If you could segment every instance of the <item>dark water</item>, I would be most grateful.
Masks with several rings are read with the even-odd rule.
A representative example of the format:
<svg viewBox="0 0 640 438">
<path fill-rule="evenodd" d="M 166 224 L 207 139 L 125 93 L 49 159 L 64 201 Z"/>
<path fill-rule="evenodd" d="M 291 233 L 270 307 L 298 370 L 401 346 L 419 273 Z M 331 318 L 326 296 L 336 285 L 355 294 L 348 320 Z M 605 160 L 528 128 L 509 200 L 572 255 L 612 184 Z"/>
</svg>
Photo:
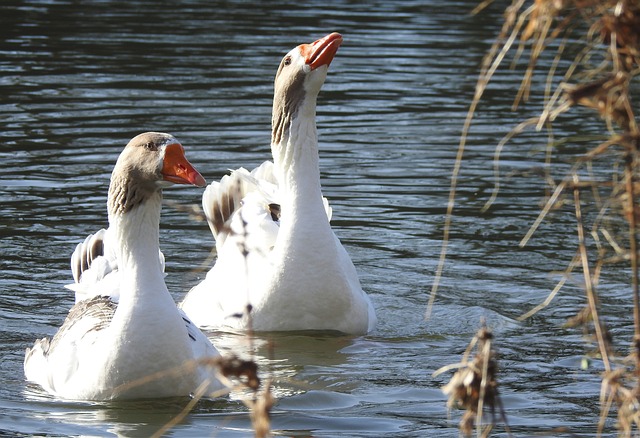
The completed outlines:
<svg viewBox="0 0 640 438">
<path fill-rule="evenodd" d="M 76 243 L 106 224 L 106 188 L 113 163 L 125 143 L 139 132 L 154 130 L 170 132 L 184 143 L 190 160 L 209 181 L 220 178 L 228 168 L 252 167 L 270 158 L 269 144 L 272 80 L 281 56 L 299 43 L 312 41 L 334 30 L 345 38 L 319 99 L 318 117 L 323 191 L 333 205 L 334 228 L 350 253 L 377 310 L 379 321 L 376 331 L 362 338 L 290 335 L 258 337 L 253 348 L 227 335 L 211 334 L 219 347 L 255 355 L 266 377 L 272 375 L 278 402 L 273 411 L 274 434 L 292 436 L 457 436 L 458 411 L 448 415 L 441 387 L 450 375 L 431 376 L 440 366 L 458 362 L 483 317 L 495 332 L 501 370 L 499 378 L 510 427 L 520 436 L 566 425 L 575 433 L 593 434 L 597 423 L 600 363 L 585 371 L 579 366 L 586 346 L 579 332 L 561 325 L 584 304 L 579 279 L 570 282 L 554 305 L 523 324 L 514 319 L 544 299 L 560 278 L 548 273 L 563 269 L 574 255 L 575 237 L 570 214 L 561 212 L 543 225 L 527 248 L 516 246 L 536 218 L 545 188 L 541 177 L 521 172 L 509 179 L 492 211 L 479 213 L 492 188 L 493 147 L 527 112 L 514 116 L 508 110 L 518 82 L 518 72 L 505 72 L 489 91 L 473 128 L 462 173 L 448 261 L 432 320 L 423 317 L 438 258 L 451 172 L 463 120 L 472 97 L 479 64 L 502 20 L 498 7 L 474 18 L 468 14 L 475 4 L 472 0 L 374 2 L 365 7 L 355 2 L 243 2 L 14 1 L 0 5 L 0 161 L 0 238 L 0 376 L 0 432 L 49 435 L 148 436 L 182 410 L 185 400 L 113 404 L 62 403 L 25 384 L 22 368 L 24 349 L 37 338 L 55 333 L 72 302 L 68 259 Z M 167 258 L 167 284 L 178 301 L 204 273 L 201 267 L 213 244 L 207 225 L 190 217 L 187 209 L 200 203 L 201 189 L 176 188 L 166 191 L 160 243 Z M 248 436 L 251 428 L 247 411 L 237 394 L 228 399 L 200 402 L 184 422 L 172 429 L 173 436 Z M 627 273 L 610 270 L 602 285 L 609 298 L 604 304 L 616 335 L 628 335 Z M 504 152 L 505 172 L 540 167 L 544 156 L 526 151 L 544 148 L 545 135 L 527 135 Z M 577 129 L 594 131 L 598 128 L 567 120 Z M 569 162 L 576 151 L 568 150 L 561 160 Z"/>
</svg>

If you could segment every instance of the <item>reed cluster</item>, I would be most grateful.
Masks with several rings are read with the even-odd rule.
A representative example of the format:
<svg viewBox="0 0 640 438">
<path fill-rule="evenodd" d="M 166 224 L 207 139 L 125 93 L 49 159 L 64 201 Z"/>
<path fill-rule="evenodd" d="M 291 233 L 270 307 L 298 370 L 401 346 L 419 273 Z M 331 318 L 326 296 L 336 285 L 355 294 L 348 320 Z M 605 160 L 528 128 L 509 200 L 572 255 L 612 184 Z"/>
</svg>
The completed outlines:
<svg viewBox="0 0 640 438">
<path fill-rule="evenodd" d="M 598 434 L 605 433 L 605 420 L 615 414 L 620 435 L 629 436 L 640 430 L 640 307 L 638 262 L 638 229 L 640 225 L 640 134 L 632 98 L 639 90 L 637 81 L 640 70 L 640 3 L 636 0 L 515 0 L 504 10 L 504 22 L 498 36 L 484 59 L 461 138 L 451 187 L 449 207 L 439 268 L 431 293 L 430 307 L 434 301 L 445 259 L 449 229 L 454 211 L 457 176 L 462 165 L 466 141 L 474 115 L 486 89 L 500 68 L 521 67 L 522 77 L 511 108 L 515 111 L 537 92 L 543 103 L 539 114 L 518 123 L 496 147 L 494 158 L 495 182 L 493 193 L 484 208 L 489 210 L 500 191 L 500 154 L 509 141 L 527 129 L 546 133 L 548 140 L 545 163 L 547 169 L 552 169 L 557 144 L 573 143 L 581 152 L 569 171 L 558 177 L 548 170 L 544 176 L 548 186 L 547 197 L 537 219 L 519 245 L 525 246 L 538 227 L 555 209 L 571 207 L 576 227 L 566 231 L 576 234 L 575 255 L 569 265 L 562 267 L 565 275 L 545 301 L 520 318 L 524 320 L 551 303 L 571 275 L 580 274 L 586 303 L 566 325 L 583 329 L 593 347 L 593 355 L 603 363 Z M 492 363 L 479 346 L 477 358 L 470 362 L 466 356 L 451 382 L 444 388 L 454 402 L 466 409 L 460 430 L 470 436 L 474 420 L 479 436 L 488 433 L 481 429 L 482 409 L 496 405 L 497 379 L 489 370 L 498 365 L 480 367 L 481 363 Z M 616 349 L 601 308 L 598 285 L 603 271 L 613 264 L 623 264 L 631 270 L 629 302 L 633 302 L 634 339 L 622 340 L 630 349 Z M 557 138 L 557 128 L 563 123 L 561 115 L 573 112 L 588 123 L 602 126 L 600 134 L 573 138 Z M 479 13 L 493 1 L 484 1 L 474 12 Z M 484 392 L 480 394 L 475 382 L 485 382 Z M 480 333 L 472 342 L 482 345 Z M 593 168 L 600 170 L 596 178 Z M 486 373 L 475 376 L 483 368 Z"/>
</svg>

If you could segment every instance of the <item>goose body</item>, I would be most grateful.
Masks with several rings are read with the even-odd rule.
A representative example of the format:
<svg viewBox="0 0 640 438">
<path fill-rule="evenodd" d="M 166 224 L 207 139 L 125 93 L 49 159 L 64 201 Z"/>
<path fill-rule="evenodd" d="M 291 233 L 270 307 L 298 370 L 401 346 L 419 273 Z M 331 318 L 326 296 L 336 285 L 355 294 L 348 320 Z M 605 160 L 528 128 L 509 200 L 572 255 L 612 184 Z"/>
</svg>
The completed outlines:
<svg viewBox="0 0 640 438">
<path fill-rule="evenodd" d="M 121 154 L 112 173 L 108 199 L 109 228 L 91 236 L 77 247 L 72 258 L 76 295 L 76 301 L 58 332 L 51 338 L 40 339 L 26 351 L 24 367 L 27 380 L 36 383 L 58 398 L 76 400 L 102 400 L 186 396 L 195 392 L 200 387 L 211 393 L 222 388 L 214 367 L 203 362 L 219 355 L 208 339 L 177 307 L 164 282 L 163 259 L 159 250 L 159 225 L 163 187 L 176 183 L 205 186 L 204 179 L 185 158 L 183 148 L 172 135 L 160 133 L 144 133 L 132 139 Z"/>
<path fill-rule="evenodd" d="M 375 311 L 369 298 L 361 288 L 356 270 L 349 256 L 330 226 L 331 210 L 321 192 L 316 121 L 316 99 L 342 38 L 339 34 L 333 33 L 313 43 L 300 45 L 288 53 L 282 60 L 275 79 L 271 145 L 274 162 L 266 162 L 250 172 L 241 168 L 208 186 L 203 196 L 203 207 L 216 242 L 217 260 L 205 279 L 187 294 L 180 306 L 199 327 L 222 329 L 227 328 L 266 331 L 329 330 L 350 334 L 364 334 L 373 329 L 376 321 Z"/>
</svg>

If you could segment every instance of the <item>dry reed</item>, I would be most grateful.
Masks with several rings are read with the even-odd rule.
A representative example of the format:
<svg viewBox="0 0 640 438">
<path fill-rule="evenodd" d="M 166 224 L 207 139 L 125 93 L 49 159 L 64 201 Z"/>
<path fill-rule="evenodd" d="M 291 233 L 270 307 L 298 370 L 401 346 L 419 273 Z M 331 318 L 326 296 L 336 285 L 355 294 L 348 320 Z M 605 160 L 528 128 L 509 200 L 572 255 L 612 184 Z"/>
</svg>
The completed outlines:
<svg viewBox="0 0 640 438">
<path fill-rule="evenodd" d="M 496 417 L 495 413 L 497 407 L 510 437 L 509 427 L 499 398 L 497 377 L 498 367 L 494 349 L 492 345 L 493 335 L 490 330 L 483 326 L 472 340 L 466 350 L 460 363 L 444 367 L 434 372 L 434 376 L 453 369 L 457 369 L 447 385 L 443 386 L 443 392 L 449 397 L 447 405 L 449 409 L 460 408 L 465 410 L 460 421 L 460 430 L 466 436 L 470 436 L 475 428 L 478 436 L 484 437 L 489 435 L 493 427 Z M 491 411 L 491 421 L 486 424 L 483 422 L 485 407 Z M 477 349 L 475 355 L 470 361 L 469 357 L 474 347 Z"/>
<path fill-rule="evenodd" d="M 454 212 L 457 177 L 463 163 L 465 144 L 478 104 L 495 73 L 511 54 L 513 66 L 524 61 L 526 65 L 512 109 L 516 110 L 536 92 L 533 79 L 537 74 L 546 77 L 543 93 L 544 103 L 540 115 L 521 122 L 497 145 L 494 157 L 495 187 L 484 209 L 490 209 L 500 190 L 500 154 L 509 141 L 527 129 L 546 130 L 549 134 L 546 163 L 550 165 L 554 123 L 559 123 L 558 116 L 581 107 L 581 117 L 602 121 L 602 139 L 581 142 L 584 151 L 568 173 L 558 181 L 548 174 L 544 178 L 549 184 L 549 196 L 537 219 L 519 244 L 525 246 L 538 227 L 558 205 L 573 203 L 577 238 L 576 255 L 565 269 L 563 278 L 544 303 L 522 316 L 527 318 L 551 303 L 573 271 L 581 271 L 587 304 L 568 324 L 581 328 L 590 335 L 604 368 L 601 389 L 601 415 L 598 424 L 598 435 L 605 433 L 605 421 L 613 410 L 617 411 L 617 426 L 622 437 L 640 431 L 640 308 L 637 236 L 640 213 L 637 195 L 640 191 L 640 135 L 632 101 L 634 82 L 640 72 L 640 2 L 628 0 L 513 0 L 504 12 L 504 23 L 499 35 L 484 59 L 474 95 L 464 125 L 452 178 L 441 255 L 427 310 L 428 317 L 435 299 L 446 258 L 449 232 Z M 630 354 L 615 352 L 601 309 L 598 285 L 602 271 L 615 262 L 630 266 L 634 332 Z M 462 433 L 470 434 L 468 421 L 483 411 L 467 399 L 478 390 L 460 385 L 465 378 L 463 374 L 476 373 L 480 366 L 465 359 L 461 369 L 445 388 L 453 399 L 460 400 L 467 411 L 463 418 Z M 607 182 L 580 175 L 590 175 L 595 165 L 605 169 L 609 176 Z M 584 208 L 597 212 L 595 219 L 584 215 Z M 546 69 L 540 66 L 543 55 L 551 60 Z M 478 13 L 492 1 L 485 1 L 473 12 Z M 479 342 L 480 333 L 472 343 Z"/>
</svg>

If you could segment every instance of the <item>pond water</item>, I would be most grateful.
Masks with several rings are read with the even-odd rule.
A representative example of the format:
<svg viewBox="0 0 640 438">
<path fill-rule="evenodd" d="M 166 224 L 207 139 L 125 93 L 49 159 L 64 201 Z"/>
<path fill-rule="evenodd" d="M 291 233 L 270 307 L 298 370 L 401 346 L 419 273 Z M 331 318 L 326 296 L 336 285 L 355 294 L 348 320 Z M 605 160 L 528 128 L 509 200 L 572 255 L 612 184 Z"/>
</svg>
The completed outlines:
<svg viewBox="0 0 640 438">
<path fill-rule="evenodd" d="M 460 181 L 447 264 L 431 319 L 425 320 L 425 310 L 440 251 L 451 173 L 463 123 L 473 93 L 480 63 L 502 23 L 502 11 L 497 6 L 477 16 L 469 15 L 475 1 L 375 1 L 364 7 L 357 2 L 223 1 L 140 2 L 136 1 L 5 0 L 0 7 L 0 109 L 1 131 L 0 216 L 0 433 L 57 436 L 149 436 L 184 408 L 185 399 L 122 403 L 64 403 L 25 383 L 22 365 L 25 349 L 37 338 L 54 334 L 74 300 L 64 285 L 71 281 L 69 258 L 76 244 L 106 224 L 106 192 L 111 169 L 122 147 L 137 133 L 153 130 L 173 133 L 185 146 L 189 159 L 209 181 L 218 179 L 230 168 L 255 166 L 269 158 L 270 118 L 273 78 L 281 57 L 295 46 L 338 30 L 345 37 L 318 100 L 318 124 L 323 192 L 333 205 L 333 226 L 352 258 L 380 319 L 373 333 L 360 337 L 292 334 L 260 335 L 250 344 L 229 334 L 209 334 L 219 348 L 257 359 L 263 378 L 272 377 L 277 402 L 272 413 L 273 433 L 289 436 L 456 436 L 460 411 L 448 412 L 441 388 L 451 374 L 431 376 L 440 367 L 457 362 L 484 319 L 493 331 L 499 356 L 501 392 L 510 428 L 519 436 L 567 426 L 575 434 L 594 434 L 597 425 L 600 363 L 583 370 L 580 365 L 587 348 L 579 330 L 561 326 L 585 304 L 579 278 L 570 282 L 551 307 L 522 323 L 515 319 L 545 298 L 560 278 L 550 272 L 564 269 L 575 254 L 575 229 L 569 212 L 560 211 L 544 224 L 528 246 L 517 245 L 537 216 L 545 188 L 543 178 L 526 171 L 541 167 L 545 156 L 527 151 L 545 148 L 546 135 L 523 135 L 504 152 L 505 173 L 515 170 L 490 212 L 480 213 L 493 188 L 492 153 L 504 134 L 539 107 L 513 115 L 509 110 L 520 77 L 518 72 L 504 72 L 487 93 L 471 132 Z M 166 191 L 160 241 L 167 260 L 167 285 L 177 301 L 203 276 L 213 242 L 207 225 L 188 212 L 200 203 L 201 189 L 176 187 Z M 186 419 L 167 433 L 171 436 L 250 436 L 250 419 L 238 393 L 225 399 L 200 401 Z M 627 271 L 610 269 L 602 282 L 605 311 L 617 339 L 629 339 L 631 314 Z M 597 132 L 600 125 L 567 118 L 569 128 Z M 564 168 L 579 150 L 561 150 Z"/>
</svg>

